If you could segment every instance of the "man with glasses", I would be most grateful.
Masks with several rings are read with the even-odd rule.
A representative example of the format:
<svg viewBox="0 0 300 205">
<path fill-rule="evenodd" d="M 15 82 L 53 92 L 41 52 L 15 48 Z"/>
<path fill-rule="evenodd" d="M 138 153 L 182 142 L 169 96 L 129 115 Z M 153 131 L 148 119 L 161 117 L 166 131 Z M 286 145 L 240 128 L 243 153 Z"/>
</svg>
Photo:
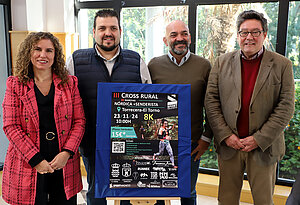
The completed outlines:
<svg viewBox="0 0 300 205">
<path fill-rule="evenodd" d="M 242 12 L 237 19 L 237 40 L 241 49 L 218 57 L 210 74 L 205 101 L 209 121 L 214 132 L 216 149 L 218 154 L 219 176 L 220 174 L 218 202 L 222 205 L 238 205 L 245 171 L 251 188 L 254 204 L 262 205 L 269 205 L 273 204 L 272 198 L 274 190 L 276 175 L 276 166 L 279 160 L 283 157 L 285 148 L 284 139 L 284 129 L 288 124 L 294 112 L 294 83 L 292 65 L 291 61 L 279 54 L 266 50 L 263 44 L 267 34 L 267 21 L 261 13 L 252 10 Z"/>
</svg>

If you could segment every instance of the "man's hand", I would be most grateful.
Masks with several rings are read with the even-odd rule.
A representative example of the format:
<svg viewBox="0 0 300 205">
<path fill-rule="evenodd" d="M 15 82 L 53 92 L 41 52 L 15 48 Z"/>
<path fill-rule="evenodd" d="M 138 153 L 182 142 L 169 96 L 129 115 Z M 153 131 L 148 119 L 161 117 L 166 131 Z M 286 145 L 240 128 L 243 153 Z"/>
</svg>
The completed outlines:
<svg viewBox="0 0 300 205">
<path fill-rule="evenodd" d="M 37 172 L 41 174 L 52 173 L 54 172 L 54 170 L 49 164 L 46 160 L 44 160 L 42 161 L 34 167 L 37 171 Z"/>
<path fill-rule="evenodd" d="M 237 150 L 244 149 L 245 147 L 245 146 L 235 134 L 233 134 L 224 140 L 227 146 L 228 146 L 232 148 Z"/>
<path fill-rule="evenodd" d="M 55 156 L 55 158 L 49 163 L 50 165 L 54 170 L 58 170 L 63 168 L 66 164 L 70 156 L 70 153 L 66 151 L 63 151 L 61 152 Z"/>
<path fill-rule="evenodd" d="M 249 136 L 243 139 L 240 139 L 240 141 L 244 146 L 244 148 L 240 150 L 242 151 L 249 152 L 258 147 L 258 145 L 255 140 L 253 136 Z"/>
<path fill-rule="evenodd" d="M 198 146 L 192 151 L 191 155 L 192 157 L 195 153 L 196 155 L 194 161 L 196 161 L 200 159 L 200 158 L 208 148 L 209 146 L 211 144 L 201 139 L 199 139 L 198 142 Z"/>
</svg>

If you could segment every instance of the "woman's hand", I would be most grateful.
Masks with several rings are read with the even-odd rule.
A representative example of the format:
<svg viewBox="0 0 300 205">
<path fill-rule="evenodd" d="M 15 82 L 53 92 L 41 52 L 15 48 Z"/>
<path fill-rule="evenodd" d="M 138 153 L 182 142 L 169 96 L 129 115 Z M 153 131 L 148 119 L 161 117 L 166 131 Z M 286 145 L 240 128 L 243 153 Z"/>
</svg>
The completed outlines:
<svg viewBox="0 0 300 205">
<path fill-rule="evenodd" d="M 52 173 L 54 172 L 54 170 L 46 160 L 41 161 L 38 165 L 37 164 L 34 168 L 38 171 L 37 172 L 41 174 Z"/>
<path fill-rule="evenodd" d="M 70 153 L 66 151 L 63 151 L 61 152 L 55 156 L 55 158 L 49 163 L 52 168 L 52 169 L 57 170 L 62 169 L 66 164 L 70 156 Z"/>
</svg>

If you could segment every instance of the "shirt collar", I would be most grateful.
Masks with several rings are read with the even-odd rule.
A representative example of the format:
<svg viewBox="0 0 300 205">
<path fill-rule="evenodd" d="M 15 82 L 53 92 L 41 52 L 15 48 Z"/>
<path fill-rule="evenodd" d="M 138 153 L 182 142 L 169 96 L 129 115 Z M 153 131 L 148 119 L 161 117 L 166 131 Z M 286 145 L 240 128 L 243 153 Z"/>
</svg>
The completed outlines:
<svg viewBox="0 0 300 205">
<path fill-rule="evenodd" d="M 242 50 L 240 50 L 241 57 L 246 60 L 252 60 L 256 59 L 262 55 L 264 51 L 264 45 L 254 56 L 248 59 L 249 58 L 245 58 L 247 57 L 243 54 Z"/>
<path fill-rule="evenodd" d="M 96 43 L 95 45 L 95 49 L 98 56 L 100 57 L 104 60 L 110 62 L 110 61 L 114 61 L 116 57 L 120 54 L 120 47 L 119 45 L 116 53 L 112 58 L 108 60 L 104 57 L 103 57 L 99 51 L 98 50 L 96 46 L 98 45 Z"/>
<path fill-rule="evenodd" d="M 170 59 L 174 64 L 178 66 L 182 66 L 189 58 L 191 54 L 190 50 L 188 50 L 188 51 L 184 57 L 182 58 L 180 63 L 178 64 L 175 57 L 172 55 L 170 51 L 168 51 L 168 55 Z"/>
</svg>

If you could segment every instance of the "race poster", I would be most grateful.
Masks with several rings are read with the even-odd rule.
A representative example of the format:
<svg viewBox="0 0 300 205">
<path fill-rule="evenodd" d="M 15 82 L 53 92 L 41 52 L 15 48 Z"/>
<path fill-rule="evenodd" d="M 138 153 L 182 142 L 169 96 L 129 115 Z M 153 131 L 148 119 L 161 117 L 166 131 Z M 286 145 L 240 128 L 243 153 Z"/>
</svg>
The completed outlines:
<svg viewBox="0 0 300 205">
<path fill-rule="evenodd" d="M 121 83 L 98 83 L 97 94 L 96 144 L 95 161 L 95 198 L 116 197 L 190 197 L 190 188 L 191 184 L 190 176 L 191 144 L 191 110 L 190 106 L 191 94 L 191 85 L 157 84 Z"/>
<path fill-rule="evenodd" d="M 111 92 L 111 116 L 110 139 L 111 140 L 109 184 L 109 188 L 178 188 L 178 94 L 171 93 L 127 92 Z"/>
</svg>

